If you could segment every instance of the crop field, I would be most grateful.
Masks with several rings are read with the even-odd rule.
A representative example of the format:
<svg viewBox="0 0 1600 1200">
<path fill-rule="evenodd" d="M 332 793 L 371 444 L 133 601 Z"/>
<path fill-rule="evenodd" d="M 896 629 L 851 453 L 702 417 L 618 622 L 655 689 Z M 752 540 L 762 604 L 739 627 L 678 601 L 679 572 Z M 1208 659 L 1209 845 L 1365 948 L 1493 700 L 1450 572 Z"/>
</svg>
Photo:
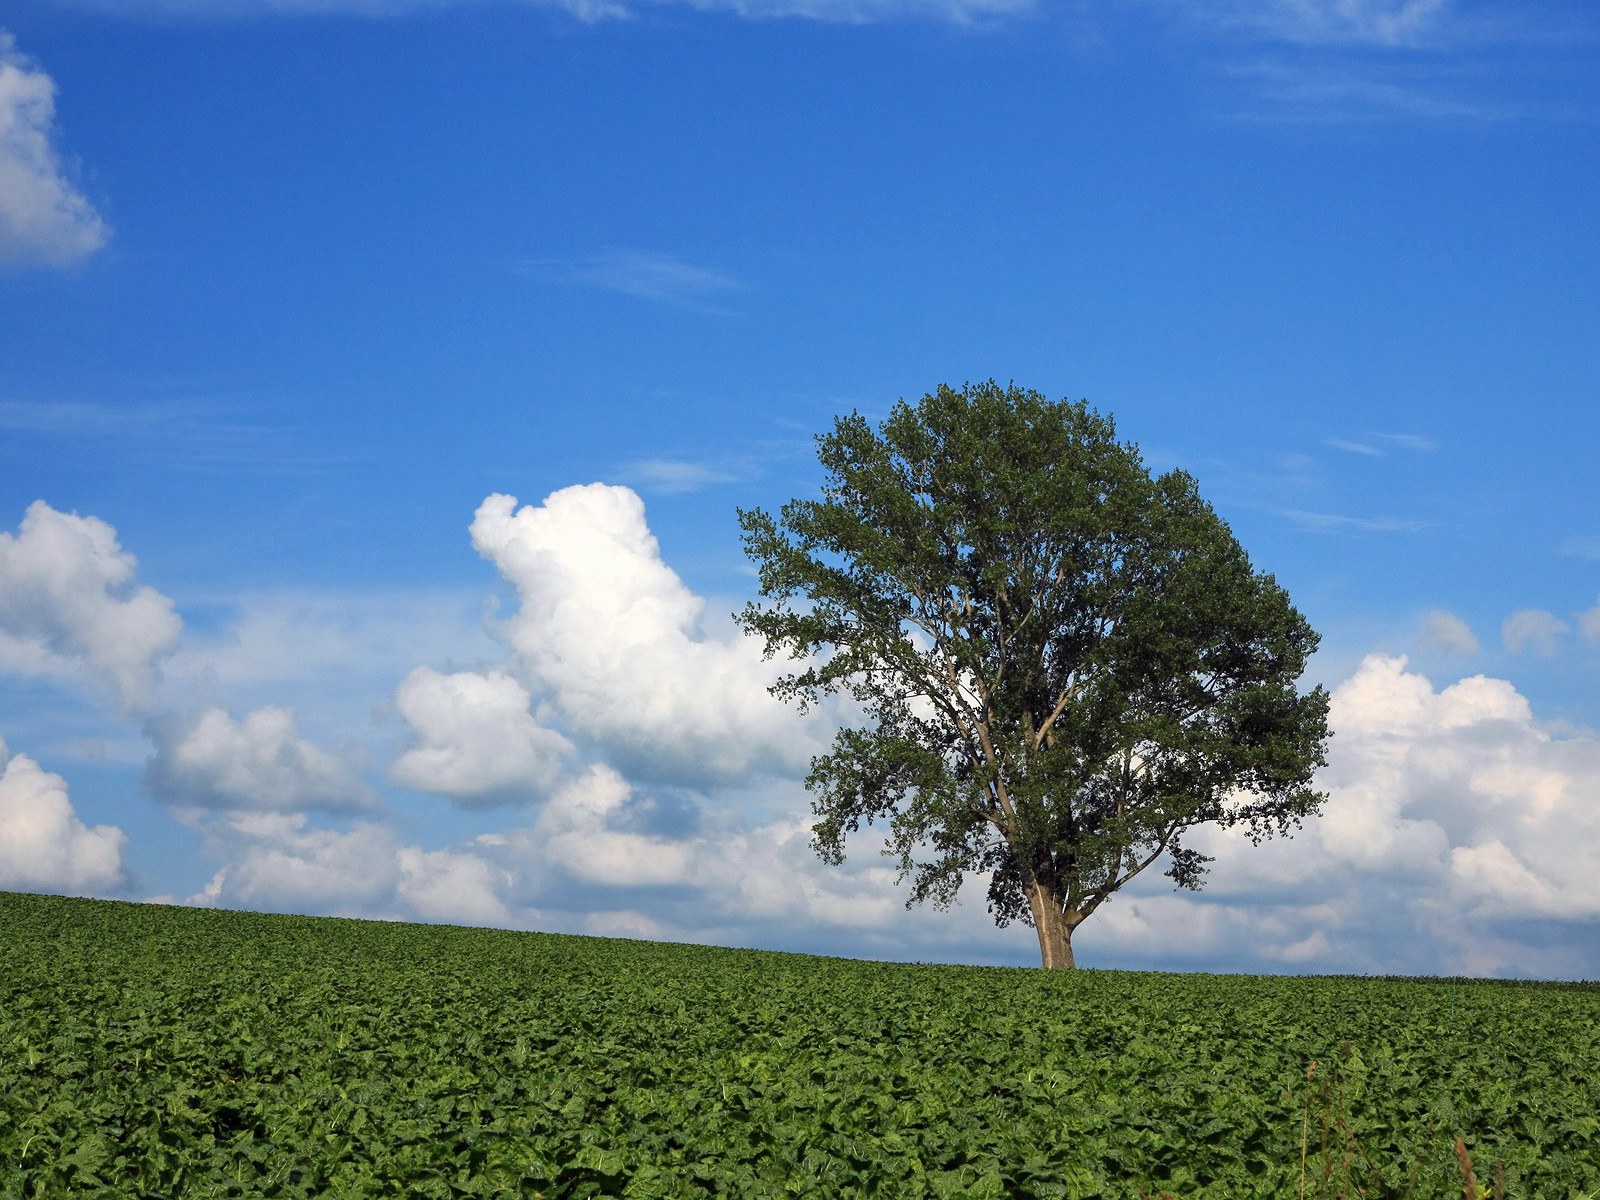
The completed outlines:
<svg viewBox="0 0 1600 1200">
<path fill-rule="evenodd" d="M 1239 977 L 898 965 L 656 943 L 200 910 L 0 893 L 0 1194 L 4 1197 L 900 1196 L 1241 1197 L 1468 1195 L 1456 1139 L 1474 1163 L 1479 1194 L 1567 1199 L 1600 1193 L 1600 987 L 1335 978 Z"/>
</svg>

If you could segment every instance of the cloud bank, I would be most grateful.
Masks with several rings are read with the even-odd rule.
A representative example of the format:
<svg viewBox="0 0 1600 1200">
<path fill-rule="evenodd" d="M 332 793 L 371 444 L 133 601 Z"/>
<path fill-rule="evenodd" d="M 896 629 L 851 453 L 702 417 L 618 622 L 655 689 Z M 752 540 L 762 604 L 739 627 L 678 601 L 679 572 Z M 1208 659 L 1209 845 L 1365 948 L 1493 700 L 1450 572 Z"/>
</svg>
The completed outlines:
<svg viewBox="0 0 1600 1200">
<path fill-rule="evenodd" d="M 1254 848 L 1242 834 L 1213 830 L 1195 846 L 1218 857 L 1208 889 L 1193 898 L 1148 889 L 1107 906 L 1104 926 L 1083 933 L 1125 963 L 1130 952 L 1179 961 L 1223 954 L 1304 969 L 1417 973 L 1528 974 L 1591 978 L 1600 967 L 1595 930 L 1600 923 L 1600 740 L 1591 735 L 1556 736 L 1536 722 L 1527 700 L 1507 681 L 1474 675 L 1438 690 L 1400 657 L 1372 655 L 1331 696 L 1329 764 L 1318 780 L 1330 797 L 1323 815 L 1291 839 Z"/>
<path fill-rule="evenodd" d="M 42 265 L 60 267 L 80 262 L 105 245 L 111 232 L 95 209 L 68 179 L 53 140 L 55 132 L 55 85 L 50 76 L 17 50 L 13 35 L 0 29 L 0 266 Z"/>
<path fill-rule="evenodd" d="M 513 590 L 515 605 L 494 627 L 501 663 L 469 670 L 413 666 L 392 693 L 390 782 L 423 794 L 386 809 L 366 781 L 360 754 L 322 747 L 303 734 L 294 708 L 268 703 L 236 716 L 220 703 L 162 710 L 143 722 L 155 750 L 145 772 L 150 793 L 198 831 L 215 875 L 191 903 L 653 937 L 895 958 L 1030 962 L 1032 932 L 991 927 L 977 879 L 954 911 L 904 910 L 905 891 L 867 837 L 839 869 L 812 854 L 803 772 L 840 713 L 800 718 L 765 692 L 773 668 L 732 625 L 708 619 L 707 606 L 664 561 L 636 493 L 598 483 L 556 491 L 534 506 L 494 494 L 474 514 L 471 542 Z M 1193 843 L 1217 859 L 1205 891 L 1175 895 L 1160 878 L 1142 879 L 1106 906 L 1078 935 L 1083 961 L 1105 966 L 1595 976 L 1600 964 L 1600 736 L 1544 726 L 1511 682 L 1475 675 L 1438 688 L 1399 657 L 1371 655 L 1332 694 L 1326 813 L 1292 838 L 1254 847 L 1239 833 L 1213 829 Z M 169 600 L 134 584 L 134 564 L 105 523 L 34 505 L 20 535 L 0 541 L 0 625 L 14 660 L 142 687 L 181 629 Z M 61 778 L 0 750 L 0 886 L 106 892 L 125 887 L 123 832 L 78 820 Z M 1477 641 L 1458 617 L 1436 610 L 1424 628 L 1435 649 L 1472 654 Z M 457 805 L 450 823 L 430 823 L 428 804 Z M 520 807 L 499 821 L 470 814 L 504 803 Z M 1527 649 L 1549 623 L 1522 621 Z M 271 686 L 296 683 L 268 671 Z"/>
</svg>

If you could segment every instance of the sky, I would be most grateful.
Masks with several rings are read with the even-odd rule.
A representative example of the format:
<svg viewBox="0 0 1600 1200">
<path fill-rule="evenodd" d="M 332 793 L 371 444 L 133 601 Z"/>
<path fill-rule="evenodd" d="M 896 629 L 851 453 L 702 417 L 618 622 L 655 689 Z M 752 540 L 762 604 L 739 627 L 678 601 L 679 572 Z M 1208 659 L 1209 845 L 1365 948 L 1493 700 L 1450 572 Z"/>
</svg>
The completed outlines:
<svg viewBox="0 0 1600 1200">
<path fill-rule="evenodd" d="M 806 765 L 850 714 L 836 706 L 802 716 L 766 694 L 775 670 L 730 619 L 757 592 L 735 513 L 817 493 L 814 437 L 852 410 L 874 419 L 940 385 L 992 378 L 1094 405 L 1158 472 L 1181 467 L 1323 637 L 1304 682 L 1333 694 L 1324 816 L 1261 848 L 1219 832 L 1194 842 L 1217 859 L 1205 891 L 1181 894 L 1152 870 L 1077 931 L 1079 962 L 1112 969 L 1600 977 L 1600 188 L 1600 11 L 1571 0 L 7 0 L 0 36 L 0 889 L 678 940 L 899 960 L 1036 965 L 1032 930 L 994 927 L 978 880 L 950 912 L 914 908 L 868 832 L 836 868 L 810 852 Z"/>
</svg>

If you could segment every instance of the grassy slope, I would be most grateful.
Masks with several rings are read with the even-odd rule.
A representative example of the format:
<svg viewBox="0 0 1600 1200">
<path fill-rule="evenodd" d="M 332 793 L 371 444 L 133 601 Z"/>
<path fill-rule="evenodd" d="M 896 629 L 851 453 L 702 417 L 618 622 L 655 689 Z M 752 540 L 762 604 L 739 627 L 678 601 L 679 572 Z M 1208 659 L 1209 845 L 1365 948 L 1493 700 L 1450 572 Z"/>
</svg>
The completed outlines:
<svg viewBox="0 0 1600 1200">
<path fill-rule="evenodd" d="M 1303 1134 L 1309 1132 L 1308 1196 L 1318 1194 L 1318 1161 L 1334 1166 L 1329 1195 L 1344 1181 L 1342 1119 L 1383 1178 L 1367 1195 L 1461 1196 L 1453 1138 L 1465 1137 L 1481 1167 L 1499 1157 L 1513 1196 L 1569 1198 L 1600 1187 L 1600 987 L 1040 971 L 886 964 L 617 940 L 196 910 L 0 893 L 0 1196 L 886 1195 L 1298 1196 Z M 1322 1126 L 1334 1131 L 1328 1155 L 1318 1156 Z"/>
</svg>

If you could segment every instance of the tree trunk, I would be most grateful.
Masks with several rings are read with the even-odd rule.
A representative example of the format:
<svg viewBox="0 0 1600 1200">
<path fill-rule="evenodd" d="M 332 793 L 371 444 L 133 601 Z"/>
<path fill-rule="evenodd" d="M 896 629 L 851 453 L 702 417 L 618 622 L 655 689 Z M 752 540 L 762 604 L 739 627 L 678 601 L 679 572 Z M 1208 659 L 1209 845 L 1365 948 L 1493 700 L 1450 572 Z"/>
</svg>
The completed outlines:
<svg viewBox="0 0 1600 1200">
<path fill-rule="evenodd" d="M 1046 969 L 1072 969 L 1076 966 L 1071 944 L 1071 936 L 1077 922 L 1064 912 L 1061 900 L 1042 884 L 1036 883 L 1027 889 L 1030 909 L 1040 944 L 1042 967 Z"/>
</svg>

